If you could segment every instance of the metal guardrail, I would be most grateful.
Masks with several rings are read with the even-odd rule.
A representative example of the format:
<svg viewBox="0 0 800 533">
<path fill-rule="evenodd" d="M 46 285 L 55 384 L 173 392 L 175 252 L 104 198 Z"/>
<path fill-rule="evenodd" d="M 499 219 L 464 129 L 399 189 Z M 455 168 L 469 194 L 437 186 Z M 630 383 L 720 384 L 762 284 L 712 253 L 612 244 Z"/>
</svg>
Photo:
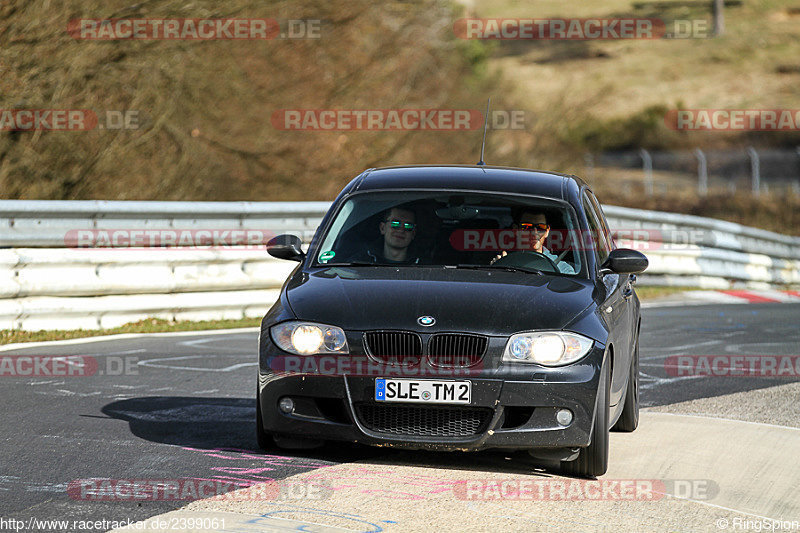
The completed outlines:
<svg viewBox="0 0 800 533">
<path fill-rule="evenodd" d="M 30 201 L 0 200 L 0 247 L 66 247 L 70 236 L 81 230 L 143 230 L 180 228 L 186 230 L 220 229 L 269 231 L 277 233 L 285 231 L 301 232 L 304 239 L 310 239 L 319 221 L 330 206 L 330 202 L 157 202 L 135 201 Z"/>
<path fill-rule="evenodd" d="M 89 296 L 135 294 L 152 294 L 267 289 L 279 287 L 295 265 L 272 258 L 261 245 L 258 249 L 203 250 L 158 248 L 144 249 L 46 249 L 24 248 L 0 250 L 0 299 L 42 296 Z"/>
<path fill-rule="evenodd" d="M 658 242 L 659 235 L 665 235 L 665 243 L 675 245 L 692 244 L 705 248 L 712 248 L 729 250 L 740 252 L 758 254 L 787 259 L 800 259 L 800 238 L 776 233 L 721 220 L 690 215 L 644 210 L 614 206 L 607 206 L 603 208 L 612 230 L 621 231 L 624 238 L 628 231 L 639 229 L 652 230 L 648 235 L 651 241 Z"/>
<path fill-rule="evenodd" d="M 0 256 L 0 329 L 106 328 L 152 316 L 179 319 L 231 318 L 262 315 L 277 297 L 279 288 L 295 264 L 271 259 L 264 250 L 262 241 L 272 235 L 291 232 L 308 242 L 331 203 L 325 202 L 135 202 L 113 201 L 4 201 L 0 201 Z M 707 288 L 800 286 L 800 239 L 708 218 L 609 206 L 603 208 L 620 245 L 641 249 L 652 263 L 639 284 L 698 286 Z M 136 233 L 187 233 L 193 238 L 175 241 L 172 248 L 131 248 Z M 74 245 L 80 231 L 89 236 L 123 234 L 127 239 L 107 243 L 111 248 L 84 248 Z M 216 247 L 197 246 L 198 236 L 209 237 Z M 238 232 L 242 246 L 233 246 L 229 232 Z M 247 241 L 250 231 L 257 241 Z"/>
<path fill-rule="evenodd" d="M 642 285 L 660 285 L 726 289 L 734 287 L 765 289 L 776 286 L 789 287 L 800 285 L 800 238 L 780 234 L 725 221 L 689 215 L 607 206 L 604 210 L 612 230 L 616 233 L 619 243 L 643 251 L 651 261 L 648 270 L 640 277 Z"/>
</svg>

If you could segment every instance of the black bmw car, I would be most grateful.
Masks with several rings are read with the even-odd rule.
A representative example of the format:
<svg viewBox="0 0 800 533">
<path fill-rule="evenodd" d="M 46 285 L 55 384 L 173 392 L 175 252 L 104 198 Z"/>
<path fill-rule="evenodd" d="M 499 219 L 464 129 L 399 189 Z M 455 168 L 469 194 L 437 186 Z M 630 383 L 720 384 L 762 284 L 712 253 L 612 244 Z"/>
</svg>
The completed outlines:
<svg viewBox="0 0 800 533">
<path fill-rule="evenodd" d="M 638 356 L 640 305 L 633 288 L 637 274 L 647 267 L 647 258 L 637 251 L 615 247 L 598 200 L 584 182 L 574 176 L 521 169 L 481 166 L 409 166 L 367 170 L 350 182 L 335 200 L 304 254 L 299 237 L 282 234 L 267 245 L 270 255 L 299 262 L 261 323 L 257 399 L 257 432 L 260 446 L 311 447 L 330 439 L 429 450 L 526 449 L 535 457 L 558 461 L 566 472 L 582 476 L 600 476 L 607 470 L 609 430 L 633 431 L 638 425 Z"/>
</svg>

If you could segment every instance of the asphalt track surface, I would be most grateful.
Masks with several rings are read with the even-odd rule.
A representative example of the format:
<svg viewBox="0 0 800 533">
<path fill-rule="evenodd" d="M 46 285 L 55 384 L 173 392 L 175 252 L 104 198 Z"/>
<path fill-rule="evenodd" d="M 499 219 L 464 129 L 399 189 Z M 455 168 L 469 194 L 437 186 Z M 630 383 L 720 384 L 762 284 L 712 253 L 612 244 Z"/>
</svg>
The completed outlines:
<svg viewBox="0 0 800 533">
<path fill-rule="evenodd" d="M 155 516 L 225 518 L 226 531 L 395 531 L 421 530 L 620 531 L 713 531 L 764 528 L 764 520 L 800 521 L 800 420 L 797 377 L 705 377 L 673 375 L 668 357 L 678 355 L 800 355 L 800 304 L 753 304 L 652 307 L 644 308 L 641 344 L 641 381 L 643 412 L 640 428 L 633 434 L 612 433 L 610 471 L 601 479 L 655 481 L 658 497 L 652 502 L 609 496 L 598 501 L 561 501 L 556 497 L 496 501 L 484 492 L 467 502 L 452 487 L 469 480 L 487 488 L 490 481 L 575 482 L 522 453 L 421 453 L 336 443 L 314 451 L 279 451 L 267 456 L 258 451 L 254 437 L 256 332 L 251 330 L 139 336 L 2 348 L 0 355 L 91 356 L 99 363 L 95 375 L 66 377 L 1 377 L 0 444 L 0 531 L 13 531 L 8 519 L 24 522 L 23 531 L 98 531 L 112 529 L 108 523 L 144 520 Z M 288 495 L 275 500 L 211 501 L 93 501 L 68 488 L 86 479 L 149 480 L 195 479 L 245 483 L 275 481 L 303 487 L 324 486 L 324 499 Z M 98 527 L 44 527 L 29 520 L 108 521 Z M 171 525 L 158 531 L 189 531 Z M 783 524 L 785 530 L 800 530 L 799 524 Z M 120 363 L 129 365 L 129 372 L 120 372 Z"/>
</svg>

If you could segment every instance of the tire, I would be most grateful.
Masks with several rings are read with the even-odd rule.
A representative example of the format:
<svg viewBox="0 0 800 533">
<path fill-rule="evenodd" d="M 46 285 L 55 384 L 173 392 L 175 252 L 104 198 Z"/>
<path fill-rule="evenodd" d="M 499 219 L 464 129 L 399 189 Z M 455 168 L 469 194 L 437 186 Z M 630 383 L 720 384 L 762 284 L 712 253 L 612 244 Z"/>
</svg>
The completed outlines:
<svg viewBox="0 0 800 533">
<path fill-rule="evenodd" d="M 271 436 L 264 430 L 261 408 L 260 398 L 260 394 L 257 387 L 257 395 L 256 400 L 257 404 L 256 415 L 256 436 L 258 447 L 264 451 L 268 451 L 274 448 L 274 443 Z"/>
<path fill-rule="evenodd" d="M 630 373 L 626 390 L 623 410 L 618 420 L 611 431 L 620 432 L 632 432 L 638 427 L 639 417 L 639 342 L 637 337 L 630 369 Z"/>
<path fill-rule="evenodd" d="M 586 447 L 581 449 L 577 458 L 571 461 L 561 461 L 561 472 L 581 477 L 597 477 L 606 473 L 608 465 L 609 449 L 609 413 L 610 377 L 609 373 L 610 361 L 606 361 L 598 391 L 596 413 L 592 430 L 591 443 Z"/>
</svg>

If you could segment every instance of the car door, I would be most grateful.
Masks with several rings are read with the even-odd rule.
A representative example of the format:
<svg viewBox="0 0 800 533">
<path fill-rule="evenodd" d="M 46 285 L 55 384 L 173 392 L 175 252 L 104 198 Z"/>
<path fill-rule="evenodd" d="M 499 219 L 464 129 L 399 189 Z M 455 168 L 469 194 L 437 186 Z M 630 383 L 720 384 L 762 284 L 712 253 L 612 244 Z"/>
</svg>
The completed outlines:
<svg viewBox="0 0 800 533">
<path fill-rule="evenodd" d="M 635 274 L 627 274 L 621 282 L 623 285 L 622 293 L 626 312 L 625 322 L 629 340 L 626 346 L 626 354 L 632 358 L 634 351 L 634 345 L 637 339 L 638 315 L 638 302 L 635 297 L 633 285 L 635 284 L 637 277 Z M 598 214 L 605 234 L 612 250 L 617 247 L 610 232 L 606 218 L 598 201 L 591 191 L 587 191 L 589 200 L 595 208 Z"/>
<path fill-rule="evenodd" d="M 610 405 L 614 406 L 618 404 L 624 392 L 629 368 L 631 339 L 629 326 L 630 318 L 628 299 L 625 294 L 626 278 L 615 273 L 597 274 L 606 291 L 606 297 L 601 306 L 601 312 L 609 328 L 609 341 L 614 347 L 614 356 L 612 374 Z M 608 256 L 612 248 L 610 237 L 604 230 L 601 213 L 591 200 L 590 194 L 585 190 L 581 198 L 591 234 L 592 249 L 598 266 L 602 264 Z"/>
</svg>

